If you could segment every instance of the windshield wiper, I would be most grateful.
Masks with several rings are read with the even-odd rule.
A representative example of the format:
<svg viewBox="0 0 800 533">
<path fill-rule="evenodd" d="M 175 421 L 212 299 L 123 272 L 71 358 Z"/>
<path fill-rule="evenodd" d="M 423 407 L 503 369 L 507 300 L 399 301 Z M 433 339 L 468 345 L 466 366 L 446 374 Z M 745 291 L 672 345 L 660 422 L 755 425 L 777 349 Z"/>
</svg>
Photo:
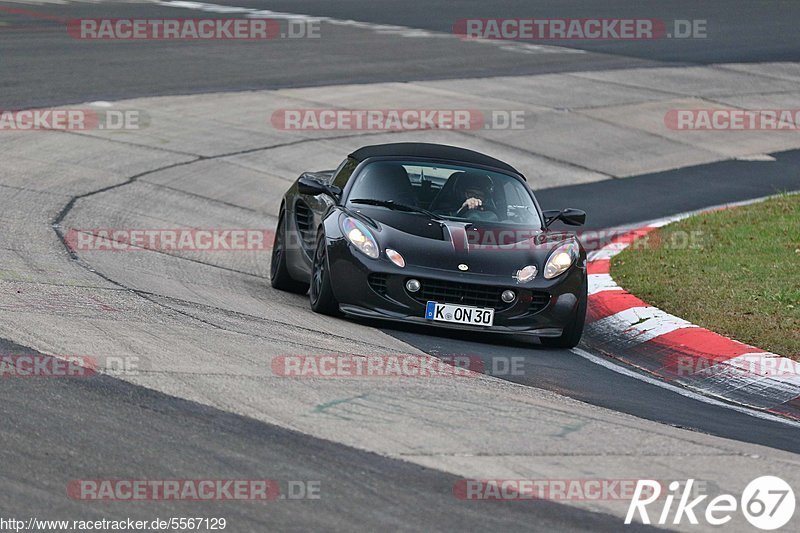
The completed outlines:
<svg viewBox="0 0 800 533">
<path fill-rule="evenodd" d="M 353 200 L 350 200 L 350 203 L 385 207 L 394 210 L 409 212 L 414 212 L 424 214 L 433 219 L 442 220 L 441 216 L 431 211 L 421 208 L 407 205 L 389 200 L 363 199 L 357 199 Z"/>
</svg>

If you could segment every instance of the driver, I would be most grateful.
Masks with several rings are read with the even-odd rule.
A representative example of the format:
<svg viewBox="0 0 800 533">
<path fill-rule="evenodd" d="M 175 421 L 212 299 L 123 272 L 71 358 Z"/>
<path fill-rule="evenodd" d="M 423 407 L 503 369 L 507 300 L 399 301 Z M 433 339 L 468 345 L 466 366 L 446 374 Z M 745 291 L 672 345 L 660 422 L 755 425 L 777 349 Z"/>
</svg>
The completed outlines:
<svg viewBox="0 0 800 533">
<path fill-rule="evenodd" d="M 457 200 L 464 200 L 455 215 L 488 220 L 498 220 L 493 199 L 493 193 L 494 187 L 492 179 L 488 176 L 479 174 L 465 174 L 458 183 L 462 195 Z"/>
</svg>

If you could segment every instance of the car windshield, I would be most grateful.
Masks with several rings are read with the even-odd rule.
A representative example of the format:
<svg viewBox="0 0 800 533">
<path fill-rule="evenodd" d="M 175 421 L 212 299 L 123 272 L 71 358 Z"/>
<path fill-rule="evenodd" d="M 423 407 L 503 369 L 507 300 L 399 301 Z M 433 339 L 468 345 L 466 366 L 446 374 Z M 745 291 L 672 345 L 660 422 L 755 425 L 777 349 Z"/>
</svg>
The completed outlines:
<svg viewBox="0 0 800 533">
<path fill-rule="evenodd" d="M 368 205 L 414 212 L 433 214 L 442 219 L 493 222 L 531 226 L 539 226 L 541 222 L 531 195 L 522 181 L 510 175 L 467 166 L 438 164 L 419 162 L 394 162 L 380 161 L 367 164 L 358 175 L 348 196 L 348 203 L 360 207 Z"/>
</svg>

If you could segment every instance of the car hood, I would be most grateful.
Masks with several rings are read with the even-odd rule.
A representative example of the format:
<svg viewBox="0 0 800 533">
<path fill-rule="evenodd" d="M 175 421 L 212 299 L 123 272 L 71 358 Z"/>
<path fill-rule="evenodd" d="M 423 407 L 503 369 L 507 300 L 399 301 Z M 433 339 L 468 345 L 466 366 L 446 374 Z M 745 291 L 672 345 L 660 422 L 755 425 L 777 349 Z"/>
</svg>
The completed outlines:
<svg viewBox="0 0 800 533">
<path fill-rule="evenodd" d="M 372 227 L 381 249 L 391 248 L 397 251 L 404 257 L 407 267 L 414 266 L 458 272 L 464 272 L 464 264 L 471 273 L 498 275 L 506 273 L 511 277 L 518 270 L 529 265 L 535 265 L 541 270 L 549 254 L 565 238 L 562 231 L 557 239 L 539 228 L 514 225 L 502 225 L 478 221 L 467 222 L 431 219 L 425 215 L 377 209 L 362 209 L 360 205 L 353 213 Z"/>
</svg>

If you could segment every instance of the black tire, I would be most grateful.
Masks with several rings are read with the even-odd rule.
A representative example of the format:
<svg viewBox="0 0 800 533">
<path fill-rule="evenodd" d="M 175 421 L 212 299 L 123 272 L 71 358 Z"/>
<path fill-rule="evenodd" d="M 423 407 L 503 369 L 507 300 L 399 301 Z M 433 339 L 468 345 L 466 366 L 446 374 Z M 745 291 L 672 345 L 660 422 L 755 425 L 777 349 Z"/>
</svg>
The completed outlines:
<svg viewBox="0 0 800 533">
<path fill-rule="evenodd" d="M 339 305 L 333 293 L 327 253 L 327 242 L 324 234 L 320 233 L 317 240 L 312 266 L 311 283 L 309 293 L 311 307 L 314 312 L 334 316 L 340 315 Z"/>
<path fill-rule="evenodd" d="M 557 337 L 540 337 L 540 341 L 543 346 L 555 348 L 563 348 L 567 349 L 576 347 L 581 339 L 584 327 L 587 309 L 588 293 L 588 283 L 584 282 L 584 289 L 575 313 L 571 321 L 564 329 L 561 336 Z"/>
<path fill-rule="evenodd" d="M 309 288 L 309 284 L 298 281 L 292 278 L 288 271 L 286 263 L 286 258 L 285 211 L 282 210 L 279 216 L 278 225 L 276 229 L 271 258 L 270 275 L 271 286 L 276 289 L 288 292 L 300 294 L 305 294 Z"/>
</svg>

